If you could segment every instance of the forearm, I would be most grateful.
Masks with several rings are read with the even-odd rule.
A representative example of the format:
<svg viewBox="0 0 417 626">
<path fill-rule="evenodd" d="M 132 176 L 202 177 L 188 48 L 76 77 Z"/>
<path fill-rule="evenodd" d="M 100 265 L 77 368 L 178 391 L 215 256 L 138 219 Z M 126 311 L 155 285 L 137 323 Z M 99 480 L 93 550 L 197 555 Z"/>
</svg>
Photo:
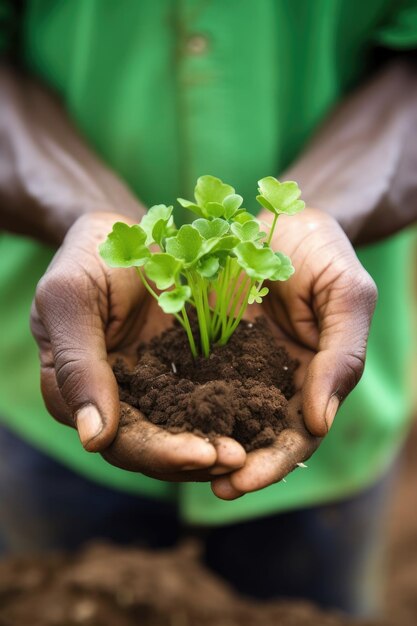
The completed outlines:
<svg viewBox="0 0 417 626">
<path fill-rule="evenodd" d="M 280 178 L 297 180 L 303 192 L 303 198 L 309 206 L 314 206 L 324 210 L 336 218 L 352 242 L 356 244 L 367 243 L 389 235 L 417 220 L 417 71 L 410 63 L 396 62 L 387 67 L 372 80 L 347 99 L 325 123 L 301 157 Z"/>
<path fill-rule="evenodd" d="M 72 224 L 83 214 L 95 211 L 115 211 L 138 220 L 143 209 L 127 188 L 90 149 L 74 128 L 62 108 L 53 95 L 35 81 L 3 66 L 0 70 L 0 228 L 35 237 L 53 244 L 59 244 Z"/>
</svg>

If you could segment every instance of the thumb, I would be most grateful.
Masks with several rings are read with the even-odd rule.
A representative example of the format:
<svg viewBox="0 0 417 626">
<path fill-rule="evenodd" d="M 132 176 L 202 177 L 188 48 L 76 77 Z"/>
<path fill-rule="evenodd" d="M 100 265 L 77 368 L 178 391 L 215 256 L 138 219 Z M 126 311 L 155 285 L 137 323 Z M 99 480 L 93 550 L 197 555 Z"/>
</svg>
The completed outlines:
<svg viewBox="0 0 417 626">
<path fill-rule="evenodd" d="M 320 333 L 318 352 L 312 360 L 307 370 L 302 391 L 302 408 L 306 426 L 313 435 L 321 437 L 326 435 L 332 424 L 340 404 L 358 383 L 363 373 L 368 335 L 377 295 L 376 288 L 369 276 L 364 271 L 362 284 L 335 285 L 333 293 L 327 293 L 327 304 L 319 321 Z"/>
<path fill-rule="evenodd" d="M 315 356 L 308 367 L 303 387 L 302 398 L 302 408 L 306 426 L 312 435 L 324 437 L 329 431 L 341 402 L 358 383 L 363 371 L 363 360 L 353 355 L 330 349 L 321 351 Z"/>
<path fill-rule="evenodd" d="M 41 357 L 43 361 L 41 387 L 47 407 L 59 421 L 69 421 L 76 426 L 81 442 L 86 450 L 94 452 L 104 450 L 113 440 L 117 432 L 120 410 L 117 383 L 108 361 L 103 324 L 99 311 L 99 300 L 98 287 L 87 274 L 79 276 L 59 274 L 52 271 L 45 275 L 38 287 L 32 320 L 32 329 L 41 325 L 44 329 L 44 339 L 40 343 Z M 62 415 L 63 407 L 67 407 L 66 416 Z M 45 343 L 49 344 L 45 350 Z"/>
</svg>

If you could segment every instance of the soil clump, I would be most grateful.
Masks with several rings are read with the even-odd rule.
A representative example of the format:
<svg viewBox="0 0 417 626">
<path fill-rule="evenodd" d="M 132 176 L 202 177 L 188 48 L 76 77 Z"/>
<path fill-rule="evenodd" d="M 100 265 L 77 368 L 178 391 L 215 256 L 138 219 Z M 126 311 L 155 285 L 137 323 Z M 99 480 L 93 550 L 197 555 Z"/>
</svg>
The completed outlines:
<svg viewBox="0 0 417 626">
<path fill-rule="evenodd" d="M 189 431 L 210 438 L 219 435 L 229 436 L 240 442 L 246 451 L 270 445 L 285 427 L 288 413 L 288 401 L 294 393 L 293 375 L 298 363 L 290 357 L 285 349 L 276 344 L 266 319 L 258 317 L 255 322 L 242 321 L 226 346 L 215 346 L 208 358 L 200 357 L 193 359 L 185 333 L 179 324 L 175 324 L 149 343 L 139 348 L 137 365 L 131 371 L 120 358 L 115 364 L 114 370 L 119 387 L 120 399 L 138 409 L 153 423 L 174 432 Z"/>
</svg>

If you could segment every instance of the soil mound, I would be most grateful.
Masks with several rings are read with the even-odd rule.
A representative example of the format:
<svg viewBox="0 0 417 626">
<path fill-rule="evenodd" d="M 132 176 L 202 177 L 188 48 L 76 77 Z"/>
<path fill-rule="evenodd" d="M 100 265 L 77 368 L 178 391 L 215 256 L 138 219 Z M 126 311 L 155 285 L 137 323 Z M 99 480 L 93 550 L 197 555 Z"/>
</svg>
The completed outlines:
<svg viewBox="0 0 417 626">
<path fill-rule="evenodd" d="M 101 545 L 95 545 L 71 558 L 55 556 L 32 559 L 16 559 L 0 564 L 0 626 L 225 626 L 318 626 L 346 626 L 352 622 L 335 615 L 323 613 L 308 603 L 281 602 L 257 604 L 240 599 L 228 588 L 199 564 L 195 554 L 188 549 L 158 552 Z"/>
<path fill-rule="evenodd" d="M 270 445 L 281 430 L 286 427 L 287 401 L 294 394 L 293 375 L 298 363 L 289 357 L 285 349 L 276 345 L 266 320 L 260 317 L 254 322 L 242 322 L 226 346 L 215 346 L 209 358 L 193 359 L 185 333 L 178 323 L 140 348 L 136 367 L 131 371 L 121 359 L 114 366 L 121 400 L 140 410 L 150 421 L 173 432 L 191 431 L 210 438 L 216 435 L 230 436 L 240 442 L 247 451 Z"/>
</svg>

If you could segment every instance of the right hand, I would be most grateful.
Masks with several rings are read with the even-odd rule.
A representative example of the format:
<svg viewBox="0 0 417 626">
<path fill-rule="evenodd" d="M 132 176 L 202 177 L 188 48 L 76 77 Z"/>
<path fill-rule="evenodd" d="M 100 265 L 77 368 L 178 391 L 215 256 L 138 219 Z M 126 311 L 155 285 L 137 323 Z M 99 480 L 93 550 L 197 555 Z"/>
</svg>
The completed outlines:
<svg viewBox="0 0 417 626">
<path fill-rule="evenodd" d="M 117 384 L 110 363 L 120 356 L 134 365 L 138 345 L 159 333 L 169 324 L 169 316 L 164 316 L 153 299 L 144 288 L 134 269 L 113 269 L 108 267 L 98 254 L 98 244 L 103 241 L 115 221 L 128 221 L 125 216 L 113 213 L 93 213 L 79 218 L 69 230 L 61 247 L 38 285 L 31 315 L 31 329 L 40 349 L 41 371 L 41 389 L 47 409 L 58 421 L 77 428 L 84 449 L 93 452 L 101 452 L 108 461 L 117 466 L 163 480 L 181 481 L 192 480 L 212 480 L 214 476 L 231 472 L 243 466 L 246 459 L 246 451 L 235 441 L 226 437 L 220 437 L 212 443 L 190 433 L 172 434 L 152 424 L 133 408 L 130 412 L 130 417 L 119 424 L 120 406 Z"/>
</svg>

